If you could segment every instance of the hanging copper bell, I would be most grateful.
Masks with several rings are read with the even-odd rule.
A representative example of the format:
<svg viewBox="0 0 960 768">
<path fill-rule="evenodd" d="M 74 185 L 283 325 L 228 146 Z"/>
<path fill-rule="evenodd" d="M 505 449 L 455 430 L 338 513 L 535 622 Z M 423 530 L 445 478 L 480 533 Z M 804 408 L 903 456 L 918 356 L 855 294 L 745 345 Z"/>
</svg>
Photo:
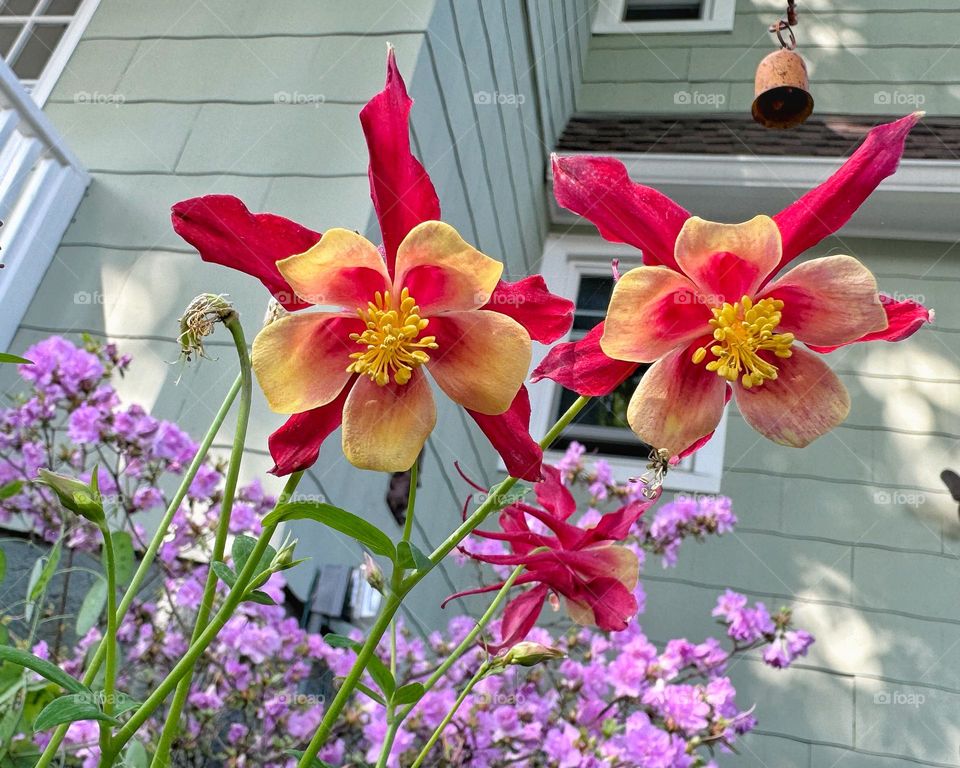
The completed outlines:
<svg viewBox="0 0 960 768">
<path fill-rule="evenodd" d="M 755 79 L 755 99 L 752 106 L 753 120 L 768 128 L 787 129 L 803 123 L 813 112 L 814 101 L 809 91 L 809 79 L 804 61 L 796 51 L 784 48 L 768 55 L 759 64 Z"/>
</svg>

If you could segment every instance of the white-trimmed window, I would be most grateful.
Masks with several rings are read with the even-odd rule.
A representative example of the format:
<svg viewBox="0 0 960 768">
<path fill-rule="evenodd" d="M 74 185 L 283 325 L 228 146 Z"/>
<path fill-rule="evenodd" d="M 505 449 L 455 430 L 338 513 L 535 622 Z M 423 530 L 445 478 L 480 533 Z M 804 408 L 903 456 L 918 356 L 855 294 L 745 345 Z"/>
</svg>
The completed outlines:
<svg viewBox="0 0 960 768">
<path fill-rule="evenodd" d="M 736 0 L 600 0 L 593 25 L 593 32 L 599 34 L 684 33 L 728 31 L 733 30 Z"/>
<path fill-rule="evenodd" d="M 64 68 L 82 33 L 97 7 L 99 0 L 0 0 L 0 54 L 39 105 L 43 105 Z"/>
<path fill-rule="evenodd" d="M 563 235 L 549 237 L 545 247 L 542 270 L 553 292 L 575 299 L 577 307 L 573 327 L 568 340 L 580 339 L 604 317 L 613 285 L 611 260 L 619 257 L 621 273 L 640 264 L 639 252 L 632 247 L 610 243 L 594 236 Z M 639 442 L 626 423 L 626 407 L 642 373 L 642 369 L 605 398 L 594 398 L 567 430 L 564 436 L 547 455 L 547 461 L 556 462 L 572 439 L 584 444 L 590 452 L 609 461 L 618 482 L 644 474 L 651 448 Z M 669 490 L 710 493 L 719 491 L 722 469 L 726 424 L 725 415 L 713 438 L 705 446 L 668 473 L 664 488 Z M 545 381 L 532 386 L 532 434 L 543 434 L 577 397 L 553 382 Z M 538 364 L 548 349 L 539 346 L 534 363 Z"/>
</svg>

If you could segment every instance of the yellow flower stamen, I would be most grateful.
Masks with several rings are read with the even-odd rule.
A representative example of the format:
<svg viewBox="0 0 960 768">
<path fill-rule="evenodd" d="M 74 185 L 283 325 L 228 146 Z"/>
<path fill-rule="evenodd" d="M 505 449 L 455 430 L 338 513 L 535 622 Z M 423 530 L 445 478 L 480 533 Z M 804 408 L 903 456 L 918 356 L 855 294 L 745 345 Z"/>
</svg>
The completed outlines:
<svg viewBox="0 0 960 768">
<path fill-rule="evenodd" d="M 777 366 L 758 356 L 760 351 L 770 351 L 778 358 L 788 358 L 792 355 L 793 333 L 774 333 L 782 318 L 783 301 L 767 298 L 754 303 L 749 296 L 743 296 L 740 302 L 725 303 L 720 307 L 712 309 L 714 318 L 709 321 L 716 343 L 708 350 L 716 359 L 707 362 L 706 368 L 733 383 L 739 379 L 745 388 L 763 385 L 763 381 L 776 380 L 778 373 Z M 695 364 L 703 363 L 708 351 L 704 346 L 694 352 L 692 359 Z"/>
<path fill-rule="evenodd" d="M 368 302 L 367 309 L 357 309 L 359 317 L 366 323 L 366 330 L 362 334 L 350 333 L 350 340 L 364 346 L 365 350 L 349 355 L 354 362 L 348 366 L 347 371 L 367 375 L 378 385 L 383 386 L 389 383 L 391 376 L 398 385 L 408 383 L 415 368 L 429 361 L 429 355 L 423 350 L 439 348 L 433 335 L 420 338 L 420 333 L 428 326 L 429 320 L 420 317 L 420 310 L 407 288 L 402 288 L 399 305 L 395 308 L 390 291 L 376 292 L 374 302 Z"/>
</svg>

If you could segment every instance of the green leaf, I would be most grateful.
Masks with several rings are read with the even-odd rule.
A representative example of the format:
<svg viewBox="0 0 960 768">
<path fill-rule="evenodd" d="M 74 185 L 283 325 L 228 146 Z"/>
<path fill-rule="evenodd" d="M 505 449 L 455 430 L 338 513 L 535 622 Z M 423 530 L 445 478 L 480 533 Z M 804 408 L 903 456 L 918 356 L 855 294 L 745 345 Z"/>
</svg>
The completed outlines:
<svg viewBox="0 0 960 768">
<path fill-rule="evenodd" d="M 132 740 L 124 751 L 123 764 L 129 768 L 149 768 L 149 755 L 144 745 L 139 740 Z"/>
<path fill-rule="evenodd" d="M 86 484 L 75 478 L 52 472 L 46 469 L 40 469 L 38 481 L 50 487 L 55 493 L 64 508 L 85 518 L 98 525 L 103 525 L 106 519 L 100 495 L 96 488 L 98 475 L 98 470 L 95 466 L 91 476 L 91 485 Z"/>
<path fill-rule="evenodd" d="M 116 570 L 116 578 L 118 586 L 124 587 L 128 585 L 135 572 L 136 558 L 131 534 L 125 531 L 112 532 Z"/>
<path fill-rule="evenodd" d="M 59 697 L 46 706 L 37 717 L 33 727 L 35 731 L 42 731 L 63 724 L 86 720 L 96 720 L 114 724 L 118 724 L 117 720 L 111 716 L 105 714 L 99 706 L 96 696 L 89 692 L 71 694 Z"/>
<path fill-rule="evenodd" d="M 33 361 L 8 353 L 0 353 L 0 363 L 23 364 L 33 365 Z"/>
<path fill-rule="evenodd" d="M 235 571 L 238 575 L 245 566 L 256 545 L 257 539 L 244 535 L 235 537 L 232 550 Z M 250 589 L 255 589 L 267 582 L 270 576 L 270 567 L 277 553 L 275 549 L 268 544 L 255 568 L 250 581 Z"/>
<path fill-rule="evenodd" d="M 117 691 L 114 693 L 113 710 L 113 716 L 118 717 L 123 714 L 140 706 L 141 702 L 137 700 L 125 693 Z M 103 691 L 98 691 L 94 694 L 102 700 L 104 695 Z"/>
<path fill-rule="evenodd" d="M 424 695 L 425 691 L 424 685 L 419 682 L 414 682 L 402 686 L 397 689 L 391 700 L 394 705 L 403 705 L 415 703 Z"/>
<path fill-rule="evenodd" d="M 54 545 L 47 556 L 39 558 L 35 563 L 28 582 L 27 595 L 27 604 L 25 610 L 26 617 L 28 621 L 32 619 L 35 604 L 43 595 L 48 585 L 59 565 L 62 549 L 62 539 L 59 539 Z"/>
<path fill-rule="evenodd" d="M 392 698 L 396 685 L 392 674 L 387 666 L 376 656 L 372 656 L 367 665 L 366 669 L 387 699 Z M 333 648 L 349 648 L 359 653 L 362 644 L 352 640 L 348 637 L 331 633 L 324 636 L 324 640 Z"/>
<path fill-rule="evenodd" d="M 78 611 L 75 630 L 79 637 L 85 636 L 93 627 L 97 626 L 107 603 L 107 584 L 104 578 L 98 578 L 93 584 L 85 596 Z"/>
<path fill-rule="evenodd" d="M 22 480 L 14 480 L 0 487 L 0 500 L 8 499 L 18 494 L 22 490 L 24 483 Z"/>
<path fill-rule="evenodd" d="M 263 605 L 276 605 L 276 602 L 265 592 L 258 590 L 254 590 L 245 595 L 244 601 L 252 602 Z"/>
<path fill-rule="evenodd" d="M 427 556 L 414 545 L 408 542 L 402 541 L 397 546 L 397 562 L 402 568 L 415 569 L 420 571 L 429 570 L 432 566 L 432 564 Z"/>
<path fill-rule="evenodd" d="M 82 693 L 90 696 L 90 690 L 79 681 L 51 663 L 25 651 L 8 646 L 0 646 L 0 661 L 8 661 L 14 664 L 30 669 L 50 681 L 73 693 Z"/>
<path fill-rule="evenodd" d="M 358 681 L 356 688 L 374 701 L 382 706 L 386 707 L 386 702 L 381 695 L 369 687 Z"/>
<path fill-rule="evenodd" d="M 224 582 L 227 586 L 232 588 L 236 581 L 236 574 L 223 561 L 214 561 L 211 567 L 219 579 Z"/>
<path fill-rule="evenodd" d="M 263 522 L 264 527 L 292 520 L 313 520 L 336 530 L 352 538 L 375 554 L 385 556 L 396 562 L 396 551 L 392 542 L 388 536 L 374 525 L 360 517 L 335 506 L 315 501 L 296 501 L 279 505 L 276 509 L 267 515 Z"/>
</svg>

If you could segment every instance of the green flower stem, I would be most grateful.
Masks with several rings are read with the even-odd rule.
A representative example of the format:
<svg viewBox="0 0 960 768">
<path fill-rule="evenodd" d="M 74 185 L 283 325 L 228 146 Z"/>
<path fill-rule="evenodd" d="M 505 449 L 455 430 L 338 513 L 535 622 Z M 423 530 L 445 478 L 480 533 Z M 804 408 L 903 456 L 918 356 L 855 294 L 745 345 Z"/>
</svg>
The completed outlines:
<svg viewBox="0 0 960 768">
<path fill-rule="evenodd" d="M 393 702 L 388 699 L 386 707 L 387 721 L 389 725 L 376 768 L 385 768 L 398 728 L 402 722 L 402 718 L 397 719 L 397 710 Z M 420 458 L 419 454 L 410 470 L 410 482 L 403 535 L 402 540 L 409 543 L 412 533 L 412 527 L 415 511 L 418 477 L 418 471 Z M 397 667 L 397 622 L 395 614 L 390 620 L 390 667 L 391 675 L 396 679 Z M 402 583 L 405 569 L 395 562 L 391 576 L 391 590 L 393 594 L 398 593 Z"/>
<path fill-rule="evenodd" d="M 121 623 L 147 577 L 175 514 L 186 495 L 241 388 L 242 376 L 238 375 L 200 445 L 175 494 L 172 498 L 120 603 L 117 613 L 117 625 Z M 48 768 L 52 763 L 70 725 L 62 725 L 55 730 L 49 743 L 36 764 L 36 768 Z M 105 660 L 107 644 L 101 639 L 82 680 L 85 685 L 91 685 Z"/>
<path fill-rule="evenodd" d="M 104 681 L 103 712 L 110 716 L 114 711 L 117 668 L 117 590 L 115 553 L 112 536 L 108 525 L 105 521 L 100 527 L 103 537 L 103 556 L 107 582 L 107 627 L 104 639 L 106 650 L 106 664 Z M 100 745 L 102 754 L 109 753 L 112 740 L 112 725 L 108 722 L 100 722 Z"/>
<path fill-rule="evenodd" d="M 210 564 L 223 560 L 229 531 L 229 525 L 238 482 L 251 407 L 252 393 L 252 382 L 251 361 L 239 317 L 234 311 L 223 323 L 231 332 L 239 357 L 242 385 L 240 402 L 230 460 L 226 476 L 217 529 Z M 180 720 L 189 695 L 193 676 L 192 667 L 179 682 L 168 712 L 150 768 L 165 768 L 169 763 L 170 748 L 179 731 Z M 197 613 L 191 638 L 191 644 L 197 641 L 203 631 L 212 611 L 219 579 L 211 566 L 208 572 L 201 602 Z"/>
<path fill-rule="evenodd" d="M 401 581 L 397 590 L 392 590 L 381 607 L 381 612 L 371 628 L 354 664 L 327 710 L 317 730 L 300 759 L 297 768 L 310 768 L 314 759 L 332 731 L 337 719 L 352 694 L 376 648 L 387 630 L 405 596 L 467 536 L 491 514 L 503 508 L 508 500 L 505 495 L 519 480 L 514 477 L 508 477 L 495 487 L 483 502 L 429 557 L 430 566 L 422 570 L 417 570 Z M 542 448 L 549 447 L 587 404 L 591 398 L 580 396 L 552 427 L 540 442 Z"/>
<path fill-rule="evenodd" d="M 485 676 L 490 667 L 490 663 L 485 661 L 466 685 L 450 710 L 428 740 L 410 768 L 419 768 L 433 747 L 440 738 L 442 733 L 449 724 L 462 704 L 478 682 Z"/>
<path fill-rule="evenodd" d="M 473 645 L 478 637 L 494 617 L 500 606 L 505 601 L 509 591 L 526 566 L 520 565 L 515 568 L 503 585 L 488 608 L 475 625 L 456 648 L 450 653 L 444 661 L 430 676 L 424 683 L 425 692 L 429 691 L 446 673 Z M 416 704 L 409 704 L 399 716 L 401 721 L 407 717 Z"/>
<path fill-rule="evenodd" d="M 412 530 L 416 500 L 420 458 L 419 454 L 410 469 L 410 486 L 408 492 L 408 502 L 406 511 L 404 528 L 402 540 L 406 542 L 410 541 L 412 534 Z"/>
<path fill-rule="evenodd" d="M 181 679 L 192 670 L 196 662 L 217 636 L 244 598 L 263 554 L 277 528 L 275 524 L 263 529 L 244 567 L 238 575 L 223 604 L 210 620 L 195 643 L 191 644 L 181 659 L 141 706 L 137 708 L 130 719 L 115 735 L 112 750 L 113 759 L 130 739 L 175 688 Z M 278 506 L 290 499 L 304 473 L 298 472 L 291 474 L 277 502 Z"/>
</svg>

